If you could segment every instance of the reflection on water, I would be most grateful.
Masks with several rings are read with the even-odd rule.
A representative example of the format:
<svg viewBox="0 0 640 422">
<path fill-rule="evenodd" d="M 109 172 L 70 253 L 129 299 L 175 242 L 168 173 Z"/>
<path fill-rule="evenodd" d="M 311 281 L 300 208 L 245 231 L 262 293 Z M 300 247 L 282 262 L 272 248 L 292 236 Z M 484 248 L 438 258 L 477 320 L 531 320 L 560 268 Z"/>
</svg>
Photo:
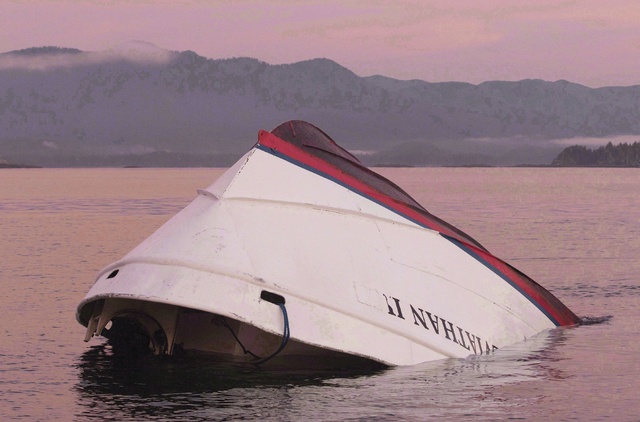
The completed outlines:
<svg viewBox="0 0 640 422">
<path fill-rule="evenodd" d="M 29 198 L 27 199 L 4 201 L 0 203 L 0 212 L 46 212 L 49 214 L 59 214 L 88 211 L 94 214 L 143 215 L 164 215 L 177 213 L 182 208 L 182 204 L 176 205 L 176 198 L 133 199 L 121 198 L 112 198 L 97 200 L 93 198 L 77 199 L 71 201 L 60 199 L 49 199 Z M 183 202 L 187 203 L 190 198 L 185 198 Z"/>
<path fill-rule="evenodd" d="M 144 355 L 132 356 L 113 353 L 107 342 L 92 346 L 81 356 L 78 366 L 81 380 L 77 389 L 87 392 L 114 394 L 127 394 L 131 392 L 149 394 L 165 394 L 169 392 L 184 393 L 196 393 L 218 391 L 251 386 L 277 386 L 295 383 L 299 385 L 314 384 L 324 377 L 370 375 L 380 370 L 363 368 L 323 369 L 285 369 L 281 367 L 258 366 L 247 363 L 234 363 L 224 362 L 205 355 L 164 356 Z"/>
<path fill-rule="evenodd" d="M 83 419 L 95 418 L 102 419 L 106 410 L 116 420 L 143 418 L 147 419 L 157 417 L 164 418 L 169 414 L 189 412 L 189 420 L 198 419 L 198 415 L 190 412 L 202 412 L 205 404 L 206 415 L 200 415 L 204 420 L 211 420 L 212 413 L 216 413 L 216 419 L 225 414 L 240 414 L 251 417 L 263 416 L 288 390 L 314 386 L 322 386 L 325 381 L 334 378 L 348 379 L 355 377 L 376 375 L 377 370 L 345 369 L 338 372 L 325 370 L 285 370 L 281 368 L 269 369 L 248 364 L 235 364 L 223 362 L 204 356 L 167 357 L 147 356 L 135 358 L 113 354 L 108 343 L 93 346 L 82 355 L 78 364 L 79 381 L 76 387 L 82 409 L 79 416 Z M 245 412 L 248 403 L 256 410 Z"/>
<path fill-rule="evenodd" d="M 151 419 L 165 419 L 169 414 L 195 420 L 269 419 L 295 420 L 297 415 L 306 415 L 316 419 L 357 418 L 373 418 L 398 417 L 422 419 L 426 416 L 473 416 L 477 418 L 489 418 L 504 414 L 515 404 L 503 402 L 497 388 L 532 380 L 561 380 L 570 376 L 551 363 L 562 361 L 562 354 L 557 352 L 566 340 L 570 329 L 558 329 L 546 332 L 519 344 L 499 351 L 491 355 L 438 361 L 415 366 L 370 370 L 290 370 L 259 368 L 253 366 L 222 363 L 205 357 L 159 358 L 134 359 L 114 356 L 106 343 L 93 346 L 80 357 L 78 368 L 79 380 L 76 387 L 80 409 L 76 416 L 81 419 L 104 419 L 106 415 L 116 420 Z M 411 392 L 411 400 L 407 401 L 407 391 Z"/>
</svg>

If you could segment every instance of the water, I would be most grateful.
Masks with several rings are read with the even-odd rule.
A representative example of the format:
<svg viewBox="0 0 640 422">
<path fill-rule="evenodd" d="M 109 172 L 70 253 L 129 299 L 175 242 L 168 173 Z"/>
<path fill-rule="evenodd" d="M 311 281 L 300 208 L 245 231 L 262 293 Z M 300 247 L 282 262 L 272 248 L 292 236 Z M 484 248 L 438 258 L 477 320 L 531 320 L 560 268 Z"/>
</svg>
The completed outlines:
<svg viewBox="0 0 640 422">
<path fill-rule="evenodd" d="M 423 420 L 431 418 L 487 420 L 522 418 L 530 420 L 640 420 L 640 338 L 637 327 L 640 320 L 640 170 L 612 169 L 429 168 L 380 170 L 430 210 L 478 239 L 484 246 L 543 284 L 580 316 L 596 318 L 612 315 L 606 322 L 569 329 L 556 329 L 488 356 L 432 362 L 414 366 L 364 371 L 281 371 L 221 365 L 207 360 L 156 359 L 149 361 L 118 360 L 101 341 L 83 342 L 84 328 L 74 320 L 75 307 L 88 290 L 98 270 L 125 254 L 194 198 L 196 188 L 206 187 L 223 171 L 215 169 L 0 169 L 0 308 L 4 312 L 0 321 L 0 420 L 228 420 L 249 419 L 280 420 Z"/>
</svg>

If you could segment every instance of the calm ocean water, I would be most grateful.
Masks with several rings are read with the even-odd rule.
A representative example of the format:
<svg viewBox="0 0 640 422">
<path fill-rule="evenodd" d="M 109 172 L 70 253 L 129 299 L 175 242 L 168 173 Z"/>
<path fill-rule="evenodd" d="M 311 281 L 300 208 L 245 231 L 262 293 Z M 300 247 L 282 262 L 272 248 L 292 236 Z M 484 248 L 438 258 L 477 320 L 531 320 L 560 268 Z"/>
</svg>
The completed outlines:
<svg viewBox="0 0 640 422">
<path fill-rule="evenodd" d="M 495 419 L 640 421 L 640 173 L 638 169 L 428 168 L 424 169 L 380 169 L 381 173 L 405 189 L 430 211 L 470 234 L 496 255 L 503 258 L 551 290 L 579 316 L 595 318 L 613 316 L 607 322 L 548 332 L 488 356 L 438 361 L 414 366 L 356 372 L 282 371 L 225 366 L 210 361 L 162 359 L 138 362 L 115 359 L 101 341 L 82 342 L 85 329 L 75 321 L 75 308 L 93 282 L 96 272 L 126 253 L 194 198 L 196 189 L 208 186 L 223 171 L 214 169 L 22 169 L 0 170 L 0 377 L 0 420 L 356 420 Z"/>
</svg>

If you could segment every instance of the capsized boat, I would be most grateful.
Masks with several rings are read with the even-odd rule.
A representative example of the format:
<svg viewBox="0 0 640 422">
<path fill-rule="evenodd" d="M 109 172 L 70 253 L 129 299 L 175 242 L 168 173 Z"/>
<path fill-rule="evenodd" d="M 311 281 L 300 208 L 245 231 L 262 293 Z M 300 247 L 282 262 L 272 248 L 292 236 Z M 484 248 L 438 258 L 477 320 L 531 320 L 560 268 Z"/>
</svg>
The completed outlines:
<svg viewBox="0 0 640 422">
<path fill-rule="evenodd" d="M 285 363 L 304 357 L 328 360 L 353 357 L 386 365 L 409 365 L 437 359 L 484 354 L 525 339 L 550 328 L 579 324 L 579 318 L 552 294 L 518 270 L 498 258 L 465 233 L 433 215 L 392 182 L 370 170 L 318 128 L 303 121 L 289 121 L 268 132 L 260 130 L 257 144 L 209 187 L 198 191 L 196 199 L 120 260 L 105 268 L 78 307 L 76 319 L 87 328 L 85 342 L 97 335 L 105 336 L 117 348 L 136 348 L 169 355 L 184 351 L 207 352 L 224 359 L 261 363 L 273 358 Z"/>
</svg>

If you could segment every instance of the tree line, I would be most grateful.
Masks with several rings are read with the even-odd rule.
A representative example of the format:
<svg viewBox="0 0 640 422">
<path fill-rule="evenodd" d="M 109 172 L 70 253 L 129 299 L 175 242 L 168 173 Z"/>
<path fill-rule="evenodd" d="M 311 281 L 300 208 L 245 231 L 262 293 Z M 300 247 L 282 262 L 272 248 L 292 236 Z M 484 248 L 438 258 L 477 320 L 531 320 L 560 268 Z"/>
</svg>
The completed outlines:
<svg viewBox="0 0 640 422">
<path fill-rule="evenodd" d="M 576 145 L 565 148 L 552 162 L 552 166 L 582 166 L 605 167 L 640 167 L 640 142 L 635 142 L 631 144 L 625 143 L 614 145 L 610 142 L 609 143 L 596 149 L 588 148 L 584 146 Z"/>
</svg>

